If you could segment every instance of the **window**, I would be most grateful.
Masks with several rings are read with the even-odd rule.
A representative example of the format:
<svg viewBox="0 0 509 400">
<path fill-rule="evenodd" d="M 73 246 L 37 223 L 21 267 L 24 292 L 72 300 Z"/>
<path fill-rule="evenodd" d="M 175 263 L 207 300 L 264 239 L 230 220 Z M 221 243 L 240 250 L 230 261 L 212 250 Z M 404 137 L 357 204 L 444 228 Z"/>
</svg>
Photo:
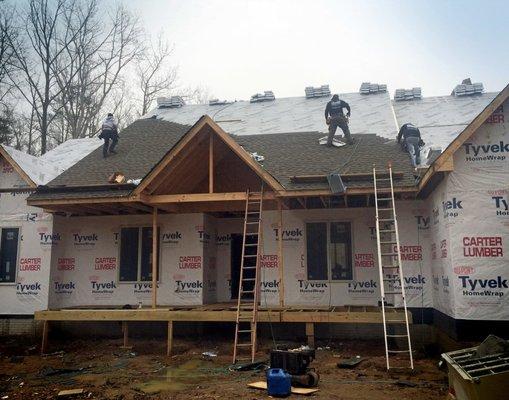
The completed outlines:
<svg viewBox="0 0 509 400">
<path fill-rule="evenodd" d="M 119 281 L 123 282 L 152 281 L 152 227 L 129 227 L 127 228 L 121 228 L 120 243 L 120 258 Z M 159 256 L 157 269 L 159 274 Z"/>
<path fill-rule="evenodd" d="M 306 235 L 308 279 L 313 280 L 332 280 L 353 280 L 352 258 L 351 222 L 314 222 L 306 224 Z"/>
<path fill-rule="evenodd" d="M 16 274 L 18 254 L 19 228 L 1 228 L 0 249 L 0 283 L 14 283 Z"/>
</svg>

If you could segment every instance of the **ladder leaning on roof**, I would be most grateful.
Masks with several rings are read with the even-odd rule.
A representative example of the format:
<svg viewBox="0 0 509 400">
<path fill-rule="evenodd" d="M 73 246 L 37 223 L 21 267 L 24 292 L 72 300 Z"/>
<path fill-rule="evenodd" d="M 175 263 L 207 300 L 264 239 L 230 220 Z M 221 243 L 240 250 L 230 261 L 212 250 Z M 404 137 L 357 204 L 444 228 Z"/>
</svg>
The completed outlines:
<svg viewBox="0 0 509 400">
<path fill-rule="evenodd" d="M 390 356 L 400 354 L 408 354 L 410 367 L 413 370 L 413 358 L 409 328 L 403 273 L 401 260 L 399 236 L 395 205 L 392 171 L 392 167 L 389 162 L 388 171 L 383 178 L 377 177 L 375 165 L 373 169 L 374 191 L 376 215 L 376 231 L 382 313 L 387 369 L 391 369 Z M 407 340 L 406 349 L 389 348 L 390 344 L 394 345 L 398 338 Z M 387 316 L 394 318 L 395 312 L 386 312 L 390 309 L 394 311 L 403 308 L 405 319 L 388 319 Z M 388 182 L 390 186 L 381 187 L 378 182 Z"/>
<path fill-rule="evenodd" d="M 247 191 L 247 196 L 245 208 L 242 249 L 236 319 L 235 338 L 233 354 L 233 363 L 250 360 L 253 363 L 255 358 L 257 339 L 257 317 L 259 298 L 260 282 L 260 264 L 262 237 L 263 186 L 262 182 L 261 192 L 257 193 Z M 250 350 L 249 358 L 239 358 L 239 351 Z"/>
</svg>

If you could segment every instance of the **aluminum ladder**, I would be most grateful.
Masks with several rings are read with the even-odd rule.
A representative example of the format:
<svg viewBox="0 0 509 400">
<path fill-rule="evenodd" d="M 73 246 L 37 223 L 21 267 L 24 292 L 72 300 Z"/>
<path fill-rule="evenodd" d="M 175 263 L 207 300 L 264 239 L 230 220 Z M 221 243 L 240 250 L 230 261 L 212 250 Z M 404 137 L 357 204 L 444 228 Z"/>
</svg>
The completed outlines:
<svg viewBox="0 0 509 400">
<path fill-rule="evenodd" d="M 235 338 L 233 354 L 233 364 L 239 361 L 247 361 L 254 362 L 257 342 L 257 317 L 260 289 L 260 264 L 262 237 L 263 186 L 263 184 L 259 193 L 251 192 L 247 191 L 247 196 L 245 210 L 241 262 L 237 305 Z M 240 352 L 247 353 L 242 350 L 250 350 L 250 356 L 239 357 Z"/>
<path fill-rule="evenodd" d="M 390 356 L 407 354 L 409 358 L 409 368 L 414 368 L 404 283 L 404 278 L 401 259 L 399 235 L 395 204 L 392 167 L 389 163 L 387 173 L 383 173 L 382 177 L 377 176 L 376 169 L 373 165 L 373 173 L 376 219 L 376 231 L 382 315 L 387 369 L 391 369 Z M 404 319 L 395 319 L 396 311 L 402 309 L 404 313 Z M 406 348 L 395 348 L 395 341 L 404 341 Z"/>
</svg>

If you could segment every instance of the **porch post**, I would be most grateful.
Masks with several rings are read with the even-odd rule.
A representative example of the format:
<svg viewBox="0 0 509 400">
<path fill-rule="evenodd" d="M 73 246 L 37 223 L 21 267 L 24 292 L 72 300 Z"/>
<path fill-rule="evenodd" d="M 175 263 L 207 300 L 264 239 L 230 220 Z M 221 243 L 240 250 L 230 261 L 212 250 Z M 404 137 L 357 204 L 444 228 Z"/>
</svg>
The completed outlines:
<svg viewBox="0 0 509 400">
<path fill-rule="evenodd" d="M 209 193 L 213 193 L 214 191 L 214 165 L 213 148 L 214 150 L 213 141 L 213 134 L 211 131 L 209 138 Z"/>
<path fill-rule="evenodd" d="M 278 224 L 278 249 L 279 283 L 279 302 L 281 307 L 284 307 L 284 267 L 283 244 L 283 239 L 282 241 L 283 233 L 283 220 L 282 201 L 280 198 L 278 201 L 278 217 L 279 215 Z"/>
<path fill-rule="evenodd" d="M 152 258 L 152 308 L 156 308 L 157 304 L 157 276 L 158 254 L 158 230 L 157 221 L 158 211 L 157 207 L 154 206 L 152 216 Z"/>
</svg>

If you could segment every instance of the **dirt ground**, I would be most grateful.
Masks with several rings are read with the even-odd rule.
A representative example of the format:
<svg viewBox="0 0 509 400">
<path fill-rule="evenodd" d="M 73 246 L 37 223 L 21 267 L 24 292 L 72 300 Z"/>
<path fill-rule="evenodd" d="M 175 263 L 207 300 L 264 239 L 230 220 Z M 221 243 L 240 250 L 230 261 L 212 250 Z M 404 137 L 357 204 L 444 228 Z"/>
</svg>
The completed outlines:
<svg viewBox="0 0 509 400">
<path fill-rule="evenodd" d="M 269 399 L 265 391 L 247 388 L 246 383 L 264 380 L 264 371 L 233 372 L 229 370 L 231 359 L 231 342 L 194 342 L 175 339 L 174 356 L 165 357 L 165 340 L 132 340 L 133 350 L 120 349 L 120 340 L 93 340 L 51 341 L 51 354 L 40 357 L 38 346 L 32 343 L 25 343 L 18 339 L 7 339 L 0 346 L 0 399 L 53 399 L 61 389 L 84 388 L 84 393 L 71 398 L 130 400 L 146 399 Z M 329 347 L 317 351 L 317 359 L 311 364 L 320 375 L 319 392 L 310 397 L 319 399 L 422 400 L 445 399 L 447 390 L 446 373 L 437 369 L 437 359 L 417 358 L 414 372 L 386 372 L 382 349 L 368 342 L 331 342 Z M 358 355 L 368 358 L 354 369 L 339 369 L 336 365 L 339 360 Z M 258 359 L 268 359 L 269 342 L 261 346 Z M 206 361 L 201 353 L 206 351 L 218 352 L 218 356 Z M 292 394 L 292 398 L 307 398 Z"/>
</svg>

